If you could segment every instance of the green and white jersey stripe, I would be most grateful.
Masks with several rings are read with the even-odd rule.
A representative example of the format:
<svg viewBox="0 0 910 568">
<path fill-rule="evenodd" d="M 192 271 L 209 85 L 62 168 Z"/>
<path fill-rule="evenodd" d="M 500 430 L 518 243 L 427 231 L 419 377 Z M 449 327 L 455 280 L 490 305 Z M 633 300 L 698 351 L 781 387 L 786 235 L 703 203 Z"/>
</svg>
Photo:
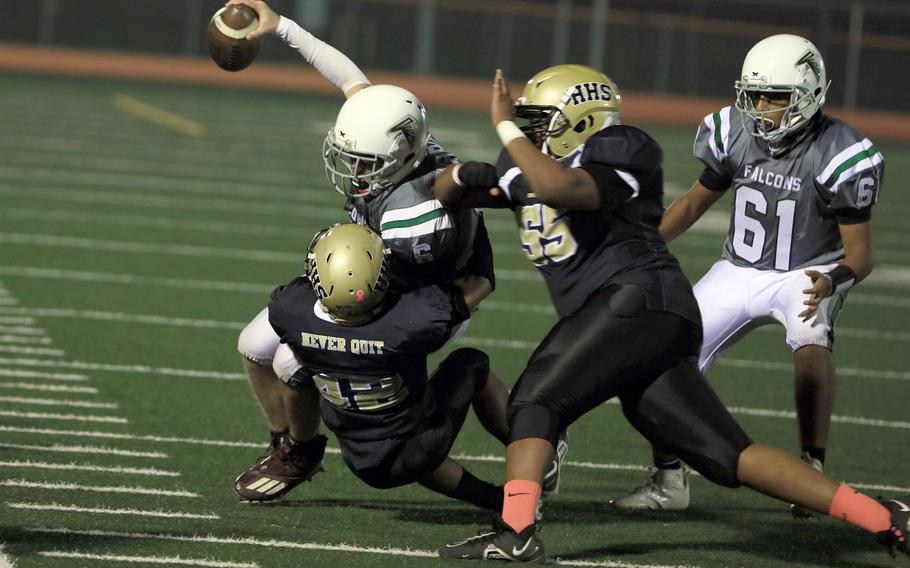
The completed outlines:
<svg viewBox="0 0 910 568">
<path fill-rule="evenodd" d="M 730 136 L 730 107 L 725 107 L 719 111 L 705 117 L 703 127 L 706 132 L 704 137 L 713 155 L 718 162 L 722 162 L 728 155 Z M 697 137 L 695 144 L 700 143 Z"/>
<path fill-rule="evenodd" d="M 433 199 L 405 208 L 385 211 L 382 216 L 380 230 L 384 239 L 414 238 L 452 228 L 452 221 L 446 210 L 438 200 Z"/>
<path fill-rule="evenodd" d="M 837 154 L 828 164 L 817 178 L 818 183 L 822 185 L 830 191 L 836 193 L 840 185 L 845 181 L 854 178 L 857 174 L 869 170 L 882 163 L 883 159 L 882 155 L 868 138 L 864 138 L 861 142 L 854 144 Z"/>
<path fill-rule="evenodd" d="M 765 270 L 786 271 L 840 261 L 844 255 L 839 225 L 869 221 L 884 179 L 884 158 L 871 141 L 842 121 L 823 115 L 816 118 L 808 135 L 794 144 L 787 152 L 772 157 L 766 142 L 752 135 L 750 120 L 735 108 L 727 107 L 705 117 L 699 127 L 694 148 L 695 156 L 720 179 L 729 180 L 733 194 L 729 229 L 722 256 L 734 264 Z"/>
</svg>

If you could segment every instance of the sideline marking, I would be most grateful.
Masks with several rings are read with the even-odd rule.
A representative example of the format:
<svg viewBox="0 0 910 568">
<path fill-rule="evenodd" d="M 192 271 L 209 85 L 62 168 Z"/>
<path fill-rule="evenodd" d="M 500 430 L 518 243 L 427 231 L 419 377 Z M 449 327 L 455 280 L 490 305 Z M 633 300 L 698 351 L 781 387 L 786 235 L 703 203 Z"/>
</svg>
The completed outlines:
<svg viewBox="0 0 910 568">
<path fill-rule="evenodd" d="M 205 135 L 205 127 L 199 123 L 179 115 L 148 104 L 127 95 L 116 93 L 111 101 L 113 106 L 127 113 L 150 122 L 175 130 L 189 136 L 198 138 Z"/>
</svg>

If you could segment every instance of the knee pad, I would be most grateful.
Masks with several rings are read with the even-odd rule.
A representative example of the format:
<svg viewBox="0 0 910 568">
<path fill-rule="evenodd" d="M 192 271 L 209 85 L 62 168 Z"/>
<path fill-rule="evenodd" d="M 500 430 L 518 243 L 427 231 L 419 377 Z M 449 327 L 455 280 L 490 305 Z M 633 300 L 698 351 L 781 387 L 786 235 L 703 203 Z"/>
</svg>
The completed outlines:
<svg viewBox="0 0 910 568">
<path fill-rule="evenodd" d="M 452 365 L 464 370 L 462 374 L 473 379 L 475 386 L 472 392 L 477 392 L 485 387 L 490 373 L 490 364 L 488 355 L 484 352 L 473 348 L 460 348 L 450 353 L 439 367 Z"/>
<path fill-rule="evenodd" d="M 271 365 L 280 343 L 280 339 L 268 321 L 268 309 L 264 308 L 239 334 L 237 349 L 242 356 L 256 363 L 264 365 Z"/>
<path fill-rule="evenodd" d="M 509 443 L 529 438 L 541 438 L 547 440 L 556 446 L 558 438 L 558 434 L 561 430 L 559 417 L 556 412 L 545 406 L 539 404 L 519 403 L 510 399 L 507 411 L 509 428 Z"/>
</svg>

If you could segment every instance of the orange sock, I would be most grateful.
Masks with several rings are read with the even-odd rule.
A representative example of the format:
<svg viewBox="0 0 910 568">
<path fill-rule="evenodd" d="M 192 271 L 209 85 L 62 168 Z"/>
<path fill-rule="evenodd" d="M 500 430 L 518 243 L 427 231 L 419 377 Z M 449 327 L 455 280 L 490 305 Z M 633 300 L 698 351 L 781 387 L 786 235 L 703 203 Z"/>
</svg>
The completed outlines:
<svg viewBox="0 0 910 568">
<path fill-rule="evenodd" d="M 842 484 L 836 492 L 830 507 L 829 516 L 861 527 L 872 533 L 889 530 L 891 524 L 889 510 L 875 500 L 853 489 L 846 484 Z"/>
<path fill-rule="evenodd" d="M 534 523 L 536 509 L 541 493 L 541 487 L 539 483 L 526 480 L 514 480 L 506 483 L 504 487 L 504 499 L 502 517 L 503 521 L 517 533 Z"/>
</svg>

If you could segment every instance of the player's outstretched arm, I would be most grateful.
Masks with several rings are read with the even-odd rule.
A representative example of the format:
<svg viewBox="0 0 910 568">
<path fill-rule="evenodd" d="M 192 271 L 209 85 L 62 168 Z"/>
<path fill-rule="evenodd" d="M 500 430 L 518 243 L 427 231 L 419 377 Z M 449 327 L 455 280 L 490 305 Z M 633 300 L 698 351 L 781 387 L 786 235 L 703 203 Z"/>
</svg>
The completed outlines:
<svg viewBox="0 0 910 568">
<path fill-rule="evenodd" d="M 501 70 L 497 69 L 494 80 L 491 104 L 491 119 L 504 146 L 515 163 L 519 167 L 527 182 L 539 201 L 550 207 L 565 209 L 598 209 L 600 205 L 600 195 L 593 177 L 582 168 L 567 168 L 544 154 L 521 132 L 514 122 L 514 101 L 511 96 L 509 88 Z"/>
<path fill-rule="evenodd" d="M 866 221 L 862 223 L 850 224 L 840 224 L 839 228 L 845 252 L 845 257 L 838 266 L 826 273 L 813 270 L 806 271 L 812 282 L 811 287 L 802 291 L 809 297 L 802 303 L 807 306 L 799 315 L 806 319 L 813 316 L 822 300 L 832 295 L 840 289 L 851 287 L 865 278 L 871 273 L 874 265 L 874 251 L 872 246 L 870 222 Z"/>
<path fill-rule="evenodd" d="M 503 199 L 501 191 L 498 187 L 498 178 L 494 166 L 487 163 L 470 161 L 462 164 L 456 164 L 449 166 L 440 173 L 434 182 L 433 189 L 436 198 L 446 207 L 452 209 L 481 208 L 500 208 L 509 206 L 507 200 Z"/>
<path fill-rule="evenodd" d="M 713 191 L 707 188 L 697 180 L 688 191 L 677 199 L 668 207 L 663 216 L 658 231 L 666 242 L 670 242 L 687 230 L 715 203 L 723 196 L 724 192 L 720 191 Z"/>
<path fill-rule="evenodd" d="M 228 0 L 227 5 L 241 4 L 253 9 L 257 14 L 260 23 L 258 28 L 247 35 L 247 39 L 254 39 L 269 34 L 276 34 L 289 45 L 294 48 L 318 71 L 349 98 L 358 91 L 370 85 L 369 81 L 357 65 L 345 55 L 330 45 L 320 40 L 304 29 L 291 19 L 278 15 L 263 0 Z"/>
</svg>

